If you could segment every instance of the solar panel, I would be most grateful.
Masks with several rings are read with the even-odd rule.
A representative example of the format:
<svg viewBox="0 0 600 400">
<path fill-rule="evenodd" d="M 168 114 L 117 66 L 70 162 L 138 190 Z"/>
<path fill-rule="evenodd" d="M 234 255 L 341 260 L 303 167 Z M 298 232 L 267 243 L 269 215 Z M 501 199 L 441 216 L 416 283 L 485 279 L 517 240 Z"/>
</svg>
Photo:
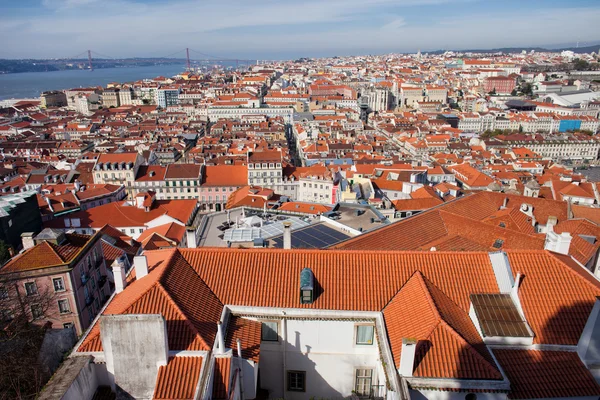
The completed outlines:
<svg viewBox="0 0 600 400">
<path fill-rule="evenodd" d="M 522 318 L 509 294 L 474 294 L 470 296 L 473 307 L 482 330 L 483 336 L 488 337 L 492 336 L 511 337 L 533 337 L 527 326 L 526 321 Z"/>
<path fill-rule="evenodd" d="M 327 247 L 347 239 L 351 236 L 330 227 L 323 223 L 319 223 L 307 227 L 292 231 L 292 240 L 291 242 L 292 248 L 322 248 Z M 283 248 L 283 236 L 278 236 L 273 239 L 276 248 Z"/>
</svg>

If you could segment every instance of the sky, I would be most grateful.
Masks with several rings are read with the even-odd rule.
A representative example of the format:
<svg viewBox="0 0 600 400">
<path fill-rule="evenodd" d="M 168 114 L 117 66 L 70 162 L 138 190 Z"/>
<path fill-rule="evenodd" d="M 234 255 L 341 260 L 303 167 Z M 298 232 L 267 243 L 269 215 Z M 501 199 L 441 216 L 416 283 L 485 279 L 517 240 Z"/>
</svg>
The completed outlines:
<svg viewBox="0 0 600 400">
<path fill-rule="evenodd" d="M 0 58 L 71 58 L 89 49 L 96 53 L 112 57 L 185 57 L 185 47 L 192 49 L 191 56 L 196 59 L 211 57 L 271 60 L 304 57 L 319 57 L 426 51 L 441 49 L 470 49 L 568 44 L 579 42 L 581 46 L 600 43 L 600 0 L 285 0 L 0 0 Z"/>
</svg>

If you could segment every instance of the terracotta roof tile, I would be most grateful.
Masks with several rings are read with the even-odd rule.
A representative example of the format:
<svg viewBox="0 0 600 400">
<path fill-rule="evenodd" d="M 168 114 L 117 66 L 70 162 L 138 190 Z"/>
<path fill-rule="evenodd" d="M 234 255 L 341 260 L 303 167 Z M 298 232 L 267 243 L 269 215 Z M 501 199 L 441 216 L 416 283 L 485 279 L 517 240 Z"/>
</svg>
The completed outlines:
<svg viewBox="0 0 600 400">
<path fill-rule="evenodd" d="M 519 295 L 526 319 L 535 335 L 533 343 L 546 344 L 553 344 L 576 345 L 594 304 L 596 296 L 600 295 L 600 282 L 594 280 L 588 272 L 574 263 L 567 264 L 564 259 L 547 252 L 527 251 L 512 251 L 507 254 L 512 267 L 513 275 L 520 271 L 524 276 L 519 288 Z"/>
<path fill-rule="evenodd" d="M 66 239 L 65 243 L 58 245 L 46 241 L 45 240 L 15 257 L 0 269 L 0 273 L 6 273 L 31 270 L 70 263 L 88 243 L 92 240 L 93 236 L 77 234 L 65 234 Z"/>
<path fill-rule="evenodd" d="M 600 387 L 596 382 L 594 378 L 581 361 L 576 352 L 560 351 L 551 351 L 494 349 L 493 353 L 505 372 L 511 384 L 511 391 L 508 398 L 515 399 L 556 398 L 571 398 L 583 396 L 600 396 Z"/>
<path fill-rule="evenodd" d="M 197 385 L 199 380 L 203 362 L 203 357 L 170 357 L 166 366 L 161 366 L 159 369 L 154 393 L 152 398 L 156 400 L 189 400 L 194 399 Z"/>
<path fill-rule="evenodd" d="M 467 313 L 452 301 L 440 290 L 423 277 L 421 273 L 417 271 L 394 297 L 383 311 L 388 335 L 395 363 L 399 366 L 403 338 L 414 338 L 418 340 L 415 361 L 414 376 L 426 377 L 466 379 L 502 379 L 502 376 L 482 341 Z"/>
<path fill-rule="evenodd" d="M 160 314 L 164 316 L 166 321 L 169 345 L 170 350 L 210 350 L 214 341 L 217 326 L 223 306 L 197 274 L 177 252 L 164 253 L 169 256 L 166 261 L 152 269 L 146 277 L 134 280 L 126 290 L 116 295 L 103 313 L 104 315 L 119 314 Z M 83 352 L 93 352 L 103 350 L 99 337 L 100 331 L 97 322 L 90 331 L 78 351 Z M 149 259 L 149 270 L 151 263 Z"/>
<path fill-rule="evenodd" d="M 239 338 L 241 342 L 242 356 L 245 359 L 251 360 L 257 363 L 259 361 L 261 337 L 261 323 L 256 321 L 236 316 L 232 316 L 227 327 L 227 334 L 225 340 L 225 347 L 233 349 L 234 354 L 237 356 L 237 339 Z"/>
<path fill-rule="evenodd" d="M 213 381 L 213 387 L 212 398 L 216 400 L 223 400 L 229 398 L 228 394 L 229 394 L 231 379 L 231 357 L 220 357 L 215 359 Z"/>
</svg>

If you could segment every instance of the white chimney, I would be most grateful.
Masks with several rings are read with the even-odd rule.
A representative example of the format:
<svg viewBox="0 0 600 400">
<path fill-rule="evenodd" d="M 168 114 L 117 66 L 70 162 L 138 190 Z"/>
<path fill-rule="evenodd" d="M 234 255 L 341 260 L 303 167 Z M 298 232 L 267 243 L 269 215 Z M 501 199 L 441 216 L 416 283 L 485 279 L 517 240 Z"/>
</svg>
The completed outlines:
<svg viewBox="0 0 600 400">
<path fill-rule="evenodd" d="M 189 228 L 186 230 L 186 234 L 187 248 L 197 248 L 196 233 L 195 229 L 193 228 Z"/>
<path fill-rule="evenodd" d="M 148 273 L 148 265 L 146 256 L 142 255 L 138 256 L 134 256 L 134 264 L 136 275 L 136 280 L 144 277 L 149 274 Z"/>
<path fill-rule="evenodd" d="M 34 236 L 34 232 L 24 232 L 21 234 L 23 250 L 26 250 L 31 248 L 35 246 Z"/>
<path fill-rule="evenodd" d="M 115 293 L 121 293 L 126 286 L 126 267 L 123 260 L 123 256 L 118 258 L 113 262 L 112 266 L 114 278 L 115 286 Z"/>
<path fill-rule="evenodd" d="M 568 255 L 572 238 L 571 233 L 565 232 L 559 234 L 552 231 L 548 231 L 546 235 L 545 249 L 548 250 L 565 255 Z"/>
<path fill-rule="evenodd" d="M 401 376 L 408 377 L 412 377 L 413 373 L 415 356 L 416 352 L 417 340 L 413 339 L 403 338 L 402 341 L 402 346 L 400 362 L 399 371 L 398 371 Z"/>
<path fill-rule="evenodd" d="M 217 332 L 218 348 L 220 354 L 224 354 L 225 352 L 224 338 L 223 334 L 222 323 L 219 321 L 217 328 Z"/>
<path fill-rule="evenodd" d="M 287 250 L 291 250 L 291 227 L 292 223 L 290 221 L 287 221 L 283 222 L 284 231 L 283 236 L 283 248 Z"/>
</svg>

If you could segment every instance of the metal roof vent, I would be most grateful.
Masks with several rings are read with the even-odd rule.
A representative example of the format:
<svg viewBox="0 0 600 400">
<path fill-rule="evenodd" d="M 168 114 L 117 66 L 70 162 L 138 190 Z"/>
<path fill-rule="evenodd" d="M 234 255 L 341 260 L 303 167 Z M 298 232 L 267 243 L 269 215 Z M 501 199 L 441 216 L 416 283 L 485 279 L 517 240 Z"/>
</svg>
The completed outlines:
<svg viewBox="0 0 600 400">
<path fill-rule="evenodd" d="M 301 271 L 300 278 L 300 300 L 301 304 L 312 304 L 314 300 L 314 276 L 312 270 L 309 268 L 305 268 Z"/>
</svg>

